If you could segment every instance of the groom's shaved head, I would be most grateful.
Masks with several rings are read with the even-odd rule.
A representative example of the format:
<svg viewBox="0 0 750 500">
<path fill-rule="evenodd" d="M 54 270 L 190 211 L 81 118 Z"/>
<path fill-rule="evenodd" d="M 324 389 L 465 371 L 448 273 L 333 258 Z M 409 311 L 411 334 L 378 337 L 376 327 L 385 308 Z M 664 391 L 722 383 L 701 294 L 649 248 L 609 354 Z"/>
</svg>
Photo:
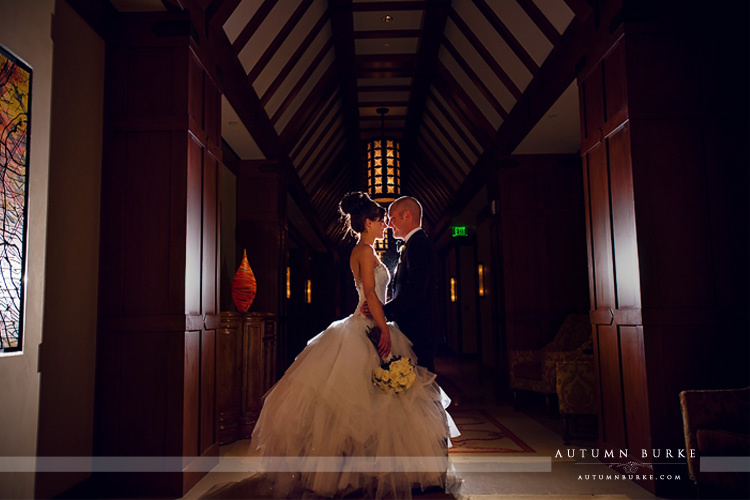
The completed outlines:
<svg viewBox="0 0 750 500">
<path fill-rule="evenodd" d="M 400 214 L 407 212 L 410 212 L 413 218 L 418 225 L 421 226 L 423 213 L 422 206 L 419 201 L 412 197 L 404 196 L 394 201 L 389 208 L 389 211 L 394 211 Z"/>
</svg>

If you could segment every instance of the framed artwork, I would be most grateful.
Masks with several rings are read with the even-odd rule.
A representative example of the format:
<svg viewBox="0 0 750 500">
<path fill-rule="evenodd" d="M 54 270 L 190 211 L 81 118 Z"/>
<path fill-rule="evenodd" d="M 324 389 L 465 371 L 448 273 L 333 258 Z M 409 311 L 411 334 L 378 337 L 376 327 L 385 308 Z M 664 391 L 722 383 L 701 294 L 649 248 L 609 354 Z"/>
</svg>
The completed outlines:
<svg viewBox="0 0 750 500">
<path fill-rule="evenodd" d="M 23 346 L 23 324 L 24 288 L 26 264 L 27 207 L 32 69 L 0 44 L 0 353 L 21 351 Z"/>
</svg>

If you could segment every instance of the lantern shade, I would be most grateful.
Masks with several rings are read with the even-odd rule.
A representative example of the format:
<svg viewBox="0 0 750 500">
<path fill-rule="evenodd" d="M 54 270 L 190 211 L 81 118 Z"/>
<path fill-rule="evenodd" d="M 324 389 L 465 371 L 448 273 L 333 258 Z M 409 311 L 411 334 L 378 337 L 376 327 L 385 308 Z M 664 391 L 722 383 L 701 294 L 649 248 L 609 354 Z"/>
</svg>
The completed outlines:
<svg viewBox="0 0 750 500">
<path fill-rule="evenodd" d="M 367 144 L 366 156 L 367 160 L 368 192 L 371 198 L 378 202 L 391 202 L 400 197 L 400 144 L 395 138 L 384 136 L 384 116 L 388 108 L 378 108 L 377 112 L 381 114 L 381 136 L 371 139 Z"/>
</svg>

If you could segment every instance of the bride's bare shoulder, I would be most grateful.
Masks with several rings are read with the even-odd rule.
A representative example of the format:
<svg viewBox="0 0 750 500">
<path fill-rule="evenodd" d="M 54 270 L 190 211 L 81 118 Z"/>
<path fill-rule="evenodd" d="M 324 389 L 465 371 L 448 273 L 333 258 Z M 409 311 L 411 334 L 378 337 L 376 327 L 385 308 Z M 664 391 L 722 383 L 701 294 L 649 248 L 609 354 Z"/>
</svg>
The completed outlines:
<svg viewBox="0 0 750 500">
<path fill-rule="evenodd" d="M 357 243 L 353 249 L 351 254 L 352 258 L 360 259 L 374 255 L 374 249 L 369 245 L 362 243 Z"/>
</svg>

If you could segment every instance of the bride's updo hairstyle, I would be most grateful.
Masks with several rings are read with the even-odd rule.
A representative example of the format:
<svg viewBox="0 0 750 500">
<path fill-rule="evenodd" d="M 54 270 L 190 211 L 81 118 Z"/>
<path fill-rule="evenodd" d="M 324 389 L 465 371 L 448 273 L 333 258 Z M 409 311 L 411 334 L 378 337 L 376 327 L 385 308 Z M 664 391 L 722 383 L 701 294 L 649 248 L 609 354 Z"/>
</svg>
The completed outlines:
<svg viewBox="0 0 750 500">
<path fill-rule="evenodd" d="M 339 204 L 339 211 L 345 222 L 347 233 L 360 233 L 364 231 L 366 219 L 374 220 L 383 220 L 387 210 L 371 199 L 367 193 L 361 192 L 350 192 L 343 197 Z"/>
</svg>

